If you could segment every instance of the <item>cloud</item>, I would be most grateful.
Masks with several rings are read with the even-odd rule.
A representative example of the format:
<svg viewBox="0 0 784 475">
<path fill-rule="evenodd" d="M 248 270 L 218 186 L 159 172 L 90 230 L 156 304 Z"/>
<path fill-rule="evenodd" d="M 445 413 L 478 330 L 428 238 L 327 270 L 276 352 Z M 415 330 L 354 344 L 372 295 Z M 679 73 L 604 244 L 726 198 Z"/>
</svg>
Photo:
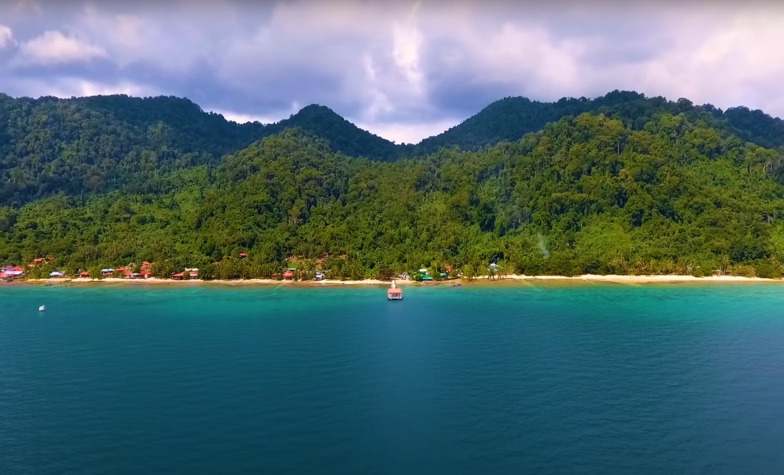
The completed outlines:
<svg viewBox="0 0 784 475">
<path fill-rule="evenodd" d="M 34 77 L 17 79 L 6 83 L 5 92 L 13 96 L 30 96 L 34 97 L 45 96 L 52 96 L 62 98 L 102 95 L 124 94 L 139 97 L 161 96 L 165 92 L 149 86 L 128 81 L 108 82 L 91 81 L 79 78 L 67 77 L 48 80 Z"/>
<path fill-rule="evenodd" d="M 237 113 L 229 110 L 215 109 L 208 109 L 207 110 L 222 115 L 226 120 L 235 122 L 239 124 L 254 122 L 258 122 L 264 124 L 268 124 L 282 120 L 284 117 L 270 117 L 257 115 Z"/>
<path fill-rule="evenodd" d="M 696 0 L 651 2 L 610 0 L 588 4 L 574 0 L 540 3 L 497 0 L 454 0 L 447 9 L 441 0 L 394 2 L 386 0 L 283 0 L 264 2 L 225 0 L 190 2 L 117 2 L 27 0 L 0 3 L 0 16 L 7 30 L 0 26 L 0 92 L 18 95 L 73 95 L 120 92 L 136 95 L 162 94 L 182 96 L 236 120 L 278 121 L 310 103 L 322 104 L 379 135 L 398 141 L 413 142 L 446 129 L 504 96 L 522 95 L 538 100 L 601 95 L 613 89 L 627 89 L 676 99 L 682 97 L 724 108 L 742 104 L 780 116 L 784 115 L 784 97 L 777 92 L 784 79 L 784 51 L 775 46 L 784 42 L 784 6 L 759 1 L 710 3 Z"/>
<path fill-rule="evenodd" d="M 56 64 L 88 61 L 93 59 L 106 57 L 107 53 L 104 49 L 72 36 L 68 36 L 58 31 L 46 31 L 41 35 L 23 43 L 20 47 L 19 58 L 22 63 L 45 64 Z"/>
<path fill-rule="evenodd" d="M 13 42 L 13 34 L 11 29 L 7 26 L 0 24 L 0 50 L 4 49 Z"/>
<path fill-rule="evenodd" d="M 417 143 L 424 138 L 436 135 L 460 123 L 464 119 L 448 119 L 415 123 L 394 123 L 372 122 L 368 123 L 358 122 L 357 126 L 370 131 L 388 140 L 398 143 Z"/>
<path fill-rule="evenodd" d="M 395 23 L 393 27 L 393 57 L 396 65 L 405 77 L 415 94 L 419 95 L 424 92 L 424 79 L 423 74 L 420 68 L 420 51 L 422 44 L 422 34 L 416 26 L 416 15 L 421 3 L 418 1 L 414 5 L 408 18 L 405 23 Z"/>
</svg>

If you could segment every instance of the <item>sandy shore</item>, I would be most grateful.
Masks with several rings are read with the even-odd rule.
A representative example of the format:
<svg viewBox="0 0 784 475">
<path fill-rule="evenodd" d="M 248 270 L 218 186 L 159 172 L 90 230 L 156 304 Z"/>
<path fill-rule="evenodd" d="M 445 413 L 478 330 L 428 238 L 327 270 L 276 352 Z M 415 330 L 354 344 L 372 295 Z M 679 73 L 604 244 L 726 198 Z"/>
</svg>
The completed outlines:
<svg viewBox="0 0 784 475">
<path fill-rule="evenodd" d="M 465 285 L 490 285 L 498 283 L 510 283 L 519 282 L 524 283 L 547 282 L 567 284 L 594 283 L 633 284 L 698 283 L 784 283 L 784 280 L 753 277 L 724 276 L 697 277 L 685 275 L 600 275 L 589 274 L 577 276 L 545 276 L 511 275 L 490 279 L 486 275 L 469 281 L 463 279 L 435 282 L 420 282 L 401 280 L 394 281 L 400 286 L 427 286 L 450 285 L 458 283 Z M 327 280 L 319 281 L 285 281 L 269 279 L 214 280 L 204 281 L 196 279 L 186 280 L 175 280 L 154 278 L 142 279 L 132 279 L 110 278 L 99 280 L 92 280 L 88 278 L 50 278 L 52 279 L 24 280 L 10 283 L 10 285 L 28 284 L 33 285 L 61 285 L 65 284 L 96 285 L 112 284 L 138 286 L 156 286 L 160 285 L 183 286 L 213 285 L 224 286 L 293 286 L 312 287 L 335 286 L 389 286 L 392 282 L 373 279 L 354 281 Z"/>
<path fill-rule="evenodd" d="M 736 283 L 749 282 L 784 283 L 783 279 L 772 279 L 755 277 L 723 276 L 696 277 L 688 275 L 603 275 L 588 274 L 573 277 L 561 276 L 532 276 L 520 275 L 504 276 L 503 280 L 509 279 L 514 280 L 551 280 L 624 283 L 634 284 L 653 283 L 702 282 L 717 282 Z"/>
<path fill-rule="evenodd" d="M 273 279 L 248 279 L 226 280 L 210 280 L 206 281 L 197 279 L 183 280 L 178 280 L 154 278 L 140 279 L 108 278 L 97 280 L 86 278 L 48 278 L 42 279 L 19 280 L 10 284 L 48 284 L 52 285 L 73 284 L 92 284 L 96 285 L 109 284 L 134 285 L 142 286 L 149 285 L 167 285 L 178 286 L 201 285 L 246 286 L 258 285 L 263 286 L 273 285 L 292 286 L 342 286 L 381 285 L 388 286 L 392 282 L 373 279 L 368 279 L 356 281 L 325 280 L 319 281 L 288 281 Z M 416 285 L 421 283 L 412 281 L 396 280 L 396 285 Z"/>
</svg>

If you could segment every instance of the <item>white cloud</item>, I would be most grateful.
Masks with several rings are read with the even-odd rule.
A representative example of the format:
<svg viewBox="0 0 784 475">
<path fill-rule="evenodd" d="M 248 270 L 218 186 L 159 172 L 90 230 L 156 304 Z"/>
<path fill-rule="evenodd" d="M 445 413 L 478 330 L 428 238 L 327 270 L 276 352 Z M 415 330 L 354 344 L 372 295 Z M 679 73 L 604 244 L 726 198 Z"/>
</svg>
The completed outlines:
<svg viewBox="0 0 784 475">
<path fill-rule="evenodd" d="M 488 35 L 483 42 L 467 46 L 472 55 L 475 66 L 485 80 L 491 83 L 519 84 L 528 91 L 540 97 L 562 97 L 564 91 L 574 90 L 576 83 L 580 80 L 579 69 L 579 57 L 585 50 L 585 41 L 554 40 L 544 28 L 522 26 L 510 22 L 503 24 L 495 34 Z"/>
<path fill-rule="evenodd" d="M 247 2 L 243 0 L 220 0 L 219 4 L 180 2 L 92 2 L 86 7 L 74 0 L 63 7 L 50 2 L 25 0 L 15 7 L 0 4 L 0 17 L 6 27 L 0 26 L 0 54 L 13 45 L 19 46 L 16 60 L 0 63 L 0 93 L 74 95 L 119 92 L 136 95 L 157 92 L 188 97 L 237 121 L 276 121 L 292 114 L 291 104 L 321 103 L 391 140 L 411 142 L 442 131 L 493 100 L 508 95 L 523 95 L 540 100 L 554 100 L 564 96 L 597 96 L 614 89 L 632 89 L 650 95 L 691 98 L 696 103 L 710 102 L 722 108 L 743 104 L 780 116 L 784 115 L 784 97 L 777 92 L 784 79 L 784 36 L 784 8 L 766 4 L 732 5 L 725 1 L 720 8 L 703 2 L 649 6 L 639 2 L 607 2 L 588 6 L 575 0 L 560 0 L 549 6 L 494 0 L 456 0 L 445 10 L 443 2 L 395 2 L 368 0 Z M 12 67 L 21 62 L 56 66 L 39 75 Z M 83 64 L 94 58 L 105 58 L 98 68 Z"/>
<path fill-rule="evenodd" d="M 395 23 L 393 29 L 393 55 L 395 63 L 407 80 L 415 94 L 423 94 L 424 80 L 423 74 L 420 68 L 420 51 L 423 39 L 422 34 L 416 25 L 417 12 L 420 6 L 420 1 L 413 6 L 406 23 Z"/>
<path fill-rule="evenodd" d="M 18 79 L 10 82 L 6 82 L 2 90 L 10 95 L 35 97 L 48 96 L 63 98 L 102 95 L 124 94 L 137 97 L 146 97 L 162 95 L 163 91 L 147 85 L 134 83 L 129 81 L 121 81 L 114 83 L 93 81 L 77 78 L 33 79 L 27 78 L 23 80 Z"/>
<path fill-rule="evenodd" d="M 11 29 L 7 26 L 0 24 L 0 50 L 4 49 L 4 48 L 13 43 L 13 33 Z"/>
<path fill-rule="evenodd" d="M 261 115 L 246 114 L 220 109 L 213 109 L 210 111 L 222 115 L 226 120 L 235 122 L 239 124 L 254 122 L 259 122 L 263 124 L 267 124 L 279 121 L 286 117 L 279 117 L 275 118 Z"/>
<path fill-rule="evenodd" d="M 613 75 L 625 88 L 639 90 L 649 95 L 664 95 L 671 99 L 685 97 L 699 104 L 708 102 L 722 108 L 744 105 L 753 108 L 758 108 L 775 115 L 784 116 L 784 99 L 777 93 L 778 85 L 784 78 L 784 51 L 770 46 L 784 43 L 784 31 L 779 27 L 784 18 L 780 9 L 757 11 L 735 11 L 733 15 L 729 15 L 706 11 L 684 24 L 675 21 L 668 45 L 646 61 L 620 64 L 606 72 L 606 76 L 594 74 L 596 84 L 606 84 Z"/>
<path fill-rule="evenodd" d="M 379 116 L 393 111 L 394 109 L 388 95 L 382 91 L 379 85 L 379 80 L 378 73 L 371 55 L 366 53 L 363 57 L 364 77 L 364 81 L 366 81 L 364 97 L 367 103 L 365 107 L 365 112 L 370 118 L 374 120 Z"/>
<path fill-rule="evenodd" d="M 86 96 L 105 95 L 122 94 L 139 97 L 146 97 L 160 95 L 161 92 L 151 87 L 134 83 L 127 81 L 122 81 L 115 83 L 108 84 L 82 80 L 78 80 L 73 82 L 71 86 L 76 92 L 73 96 Z"/>
<path fill-rule="evenodd" d="M 19 54 L 19 60 L 24 63 L 49 64 L 56 64 L 89 61 L 96 58 L 107 57 L 105 50 L 73 36 L 68 36 L 58 31 L 49 30 L 37 37 L 21 44 Z"/>
<path fill-rule="evenodd" d="M 417 123 L 402 123 L 358 122 L 357 126 L 383 138 L 398 143 L 417 143 L 426 138 L 439 134 L 461 122 L 464 119 L 452 119 L 440 120 Z"/>
</svg>

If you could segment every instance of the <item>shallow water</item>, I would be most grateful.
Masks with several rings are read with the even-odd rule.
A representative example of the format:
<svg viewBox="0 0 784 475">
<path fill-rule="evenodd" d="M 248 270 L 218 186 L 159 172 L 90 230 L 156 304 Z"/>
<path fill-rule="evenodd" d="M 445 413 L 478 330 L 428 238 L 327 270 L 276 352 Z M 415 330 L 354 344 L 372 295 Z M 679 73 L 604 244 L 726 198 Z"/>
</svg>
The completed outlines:
<svg viewBox="0 0 784 475">
<path fill-rule="evenodd" d="M 635 286 L 593 285 L 571 287 L 523 284 L 506 286 L 406 288 L 403 302 L 387 302 L 383 288 L 184 288 L 0 287 L 0 473 L 446 473 L 782 473 L 784 459 L 784 289 L 776 285 Z"/>
</svg>

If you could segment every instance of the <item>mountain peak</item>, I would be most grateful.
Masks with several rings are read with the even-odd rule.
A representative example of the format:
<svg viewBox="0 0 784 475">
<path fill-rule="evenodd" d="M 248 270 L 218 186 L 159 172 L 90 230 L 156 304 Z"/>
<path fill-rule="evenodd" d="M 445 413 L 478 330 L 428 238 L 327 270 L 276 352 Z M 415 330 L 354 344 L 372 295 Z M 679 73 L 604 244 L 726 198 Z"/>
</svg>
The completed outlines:
<svg viewBox="0 0 784 475">
<path fill-rule="evenodd" d="M 360 128 L 344 118 L 328 107 L 316 104 L 312 104 L 303 108 L 288 119 L 283 120 L 272 126 L 277 131 L 293 127 L 298 127 L 313 134 L 326 139 L 334 150 L 348 155 L 358 157 L 362 156 L 382 160 L 392 160 L 398 157 L 400 153 L 398 148 L 394 143 Z"/>
</svg>

